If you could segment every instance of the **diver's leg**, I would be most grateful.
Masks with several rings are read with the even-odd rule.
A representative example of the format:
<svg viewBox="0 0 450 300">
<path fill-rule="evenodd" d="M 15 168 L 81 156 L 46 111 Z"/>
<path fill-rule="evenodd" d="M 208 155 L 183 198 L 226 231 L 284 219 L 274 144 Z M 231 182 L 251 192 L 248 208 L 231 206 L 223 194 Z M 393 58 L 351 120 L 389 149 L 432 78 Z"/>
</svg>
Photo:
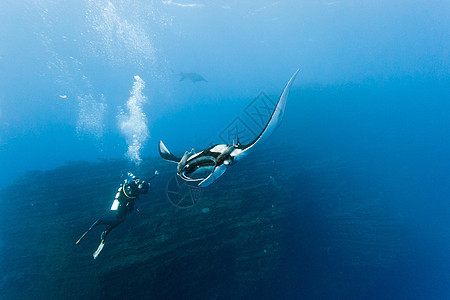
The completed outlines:
<svg viewBox="0 0 450 300">
<path fill-rule="evenodd" d="M 95 226 L 104 224 L 102 220 L 101 219 L 97 219 L 99 220 L 96 220 L 84 234 L 77 240 L 76 244 L 78 244 L 85 235 L 95 227 Z"/>
<path fill-rule="evenodd" d="M 121 223 L 125 220 L 126 214 L 126 210 L 122 209 L 119 208 L 119 209 L 114 216 L 110 215 L 108 216 L 110 216 L 109 220 L 106 221 L 102 220 L 101 223 L 102 224 L 110 226 L 105 230 L 102 232 L 101 237 L 101 241 L 97 249 L 93 254 L 95 260 L 102 250 L 104 246 L 106 238 L 111 231 L 112 230 Z M 110 218 L 113 217 L 114 219 Z"/>
<path fill-rule="evenodd" d="M 110 225 L 107 229 L 102 232 L 101 236 L 101 240 L 103 240 L 104 241 L 109 233 L 116 227 L 124 221 L 124 219 L 120 219 L 111 224 Z"/>
<path fill-rule="evenodd" d="M 93 254 L 93 258 L 96 259 L 102 250 L 105 244 L 105 240 L 107 236 L 114 226 L 109 226 L 108 228 L 101 233 L 101 241 L 97 249 Z"/>
<path fill-rule="evenodd" d="M 107 228 L 107 229 L 102 232 L 101 237 L 101 241 L 97 249 L 93 254 L 94 259 L 96 259 L 102 250 L 105 244 L 105 241 L 107 236 L 111 231 L 113 229 L 121 223 L 122 223 L 124 219 L 122 219 L 117 221 L 112 225 Z"/>
<path fill-rule="evenodd" d="M 106 238 L 109 233 L 114 227 L 109 227 L 108 229 L 104 230 L 101 234 L 101 240 L 104 242 Z"/>
<path fill-rule="evenodd" d="M 107 216 L 106 218 L 102 218 L 95 221 L 83 235 L 77 240 L 76 244 L 78 244 L 85 235 L 89 232 L 95 227 L 99 225 L 113 226 L 114 227 L 117 222 L 116 217 Z"/>
</svg>

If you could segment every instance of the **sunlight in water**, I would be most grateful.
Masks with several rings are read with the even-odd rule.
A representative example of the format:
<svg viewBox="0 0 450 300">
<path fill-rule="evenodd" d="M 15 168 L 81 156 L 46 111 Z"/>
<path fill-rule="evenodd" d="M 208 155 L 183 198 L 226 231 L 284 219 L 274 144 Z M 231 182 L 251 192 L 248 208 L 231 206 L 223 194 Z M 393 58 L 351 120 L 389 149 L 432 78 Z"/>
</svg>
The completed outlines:
<svg viewBox="0 0 450 300">
<path fill-rule="evenodd" d="M 106 110 L 107 106 L 104 99 L 103 95 L 101 95 L 100 99 L 96 99 L 91 95 L 85 95 L 81 96 L 78 96 L 78 105 L 79 109 L 76 128 L 77 134 L 80 136 L 84 135 L 88 135 L 92 136 L 96 138 L 102 138 L 104 131 L 104 117 Z"/>
<path fill-rule="evenodd" d="M 116 1 L 114 5 L 111 1 L 98 1 L 88 0 L 88 10 L 85 16 L 96 34 L 96 38 L 91 41 L 90 46 L 92 52 L 100 56 L 107 56 L 112 64 L 124 63 L 125 62 L 143 65 L 147 62 L 153 62 L 155 58 L 155 50 L 148 34 L 142 25 L 145 24 L 145 18 L 139 15 L 127 15 L 125 7 L 131 5 L 126 2 Z"/>
<path fill-rule="evenodd" d="M 147 120 L 146 115 L 143 111 L 142 107 L 146 101 L 146 97 L 141 93 L 145 86 L 145 82 L 136 74 L 131 95 L 126 104 L 126 112 L 121 111 L 118 116 L 120 130 L 125 137 L 128 145 L 128 150 L 126 155 L 130 160 L 138 165 L 141 163 L 142 159 L 140 156 L 140 152 L 143 146 L 149 137 L 149 131 L 147 125 Z"/>
</svg>

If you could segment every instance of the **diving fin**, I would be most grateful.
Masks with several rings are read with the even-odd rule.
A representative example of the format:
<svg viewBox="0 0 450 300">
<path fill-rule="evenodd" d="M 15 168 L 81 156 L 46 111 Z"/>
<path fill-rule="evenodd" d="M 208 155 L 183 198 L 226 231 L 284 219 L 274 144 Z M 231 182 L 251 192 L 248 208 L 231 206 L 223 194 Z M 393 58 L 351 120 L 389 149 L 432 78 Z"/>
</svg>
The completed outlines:
<svg viewBox="0 0 450 300">
<path fill-rule="evenodd" d="M 97 225 L 99 224 L 99 220 L 95 221 L 87 231 L 77 240 L 76 244 L 78 244 L 85 235 Z"/>
<path fill-rule="evenodd" d="M 102 240 L 97 249 L 93 254 L 93 258 L 96 259 L 98 255 L 99 255 L 103 248 L 105 244 L 105 242 L 106 241 Z"/>
<path fill-rule="evenodd" d="M 215 181 L 222 175 L 223 175 L 226 170 L 228 165 L 226 164 L 222 164 L 214 169 L 209 176 L 198 184 L 199 187 L 206 187 L 213 183 Z"/>
<path fill-rule="evenodd" d="M 76 244 L 78 244 L 81 240 L 89 231 L 90 230 L 86 231 L 77 241 Z"/>
</svg>

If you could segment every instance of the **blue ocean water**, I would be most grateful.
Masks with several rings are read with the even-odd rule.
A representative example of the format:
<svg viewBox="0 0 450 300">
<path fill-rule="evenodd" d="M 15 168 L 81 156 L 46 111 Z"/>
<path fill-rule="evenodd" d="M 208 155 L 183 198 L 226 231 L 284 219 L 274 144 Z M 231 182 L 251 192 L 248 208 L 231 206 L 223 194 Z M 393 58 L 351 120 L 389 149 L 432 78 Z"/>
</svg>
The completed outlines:
<svg viewBox="0 0 450 300">
<path fill-rule="evenodd" d="M 172 151 L 178 153 L 223 142 L 224 132 L 237 118 L 252 132 L 258 132 L 258 125 L 245 113 L 260 93 L 275 102 L 291 75 L 300 68 L 290 94 L 282 124 L 268 141 L 242 166 L 247 169 L 265 160 L 269 166 L 278 157 L 271 145 L 290 150 L 289 159 L 273 169 L 299 180 L 289 188 L 299 193 L 293 211 L 285 220 L 286 235 L 281 238 L 291 245 L 280 250 L 284 259 L 272 274 L 273 291 L 259 294 L 257 290 L 267 282 L 256 284 L 252 296 L 291 299 L 331 296 L 331 292 L 320 294 L 324 280 L 330 284 L 330 291 L 341 290 L 338 296 L 348 298 L 447 298 L 450 294 L 450 161 L 448 153 L 450 148 L 449 1 L 443 1 L 297 1 L 40 1 L 6 1 L 0 4 L 0 118 L 0 188 L 6 188 L 30 170 L 50 170 L 75 161 L 97 162 L 109 159 L 125 158 L 132 169 L 158 154 L 158 141 L 163 140 Z M 358 272 L 352 274 L 352 264 L 334 252 L 333 236 L 324 236 L 331 225 L 344 237 L 348 228 L 332 223 L 332 211 L 351 217 L 354 210 L 346 208 L 346 196 L 367 193 L 382 203 L 383 213 L 367 227 L 376 246 L 403 245 L 400 257 L 390 257 L 389 267 L 372 268 L 359 265 Z M 327 172 L 327 165 L 344 164 L 345 184 L 329 179 L 334 171 Z M 396 221 L 400 226 L 384 229 L 395 238 L 376 239 L 387 219 Z M 181 72 L 199 74 L 208 81 L 194 82 L 188 78 L 181 81 Z M 321 165 L 319 175 L 305 168 L 305 164 Z M 352 258 L 363 260 L 364 254 L 353 248 Z M 336 195 L 331 202 L 319 198 L 323 193 Z M 0 236 L 0 254 L 8 245 L 7 240 Z M 329 246 L 317 241 L 330 239 Z M 239 164 L 231 174 L 239 174 Z M 205 286 L 209 278 L 199 278 Z"/>
</svg>

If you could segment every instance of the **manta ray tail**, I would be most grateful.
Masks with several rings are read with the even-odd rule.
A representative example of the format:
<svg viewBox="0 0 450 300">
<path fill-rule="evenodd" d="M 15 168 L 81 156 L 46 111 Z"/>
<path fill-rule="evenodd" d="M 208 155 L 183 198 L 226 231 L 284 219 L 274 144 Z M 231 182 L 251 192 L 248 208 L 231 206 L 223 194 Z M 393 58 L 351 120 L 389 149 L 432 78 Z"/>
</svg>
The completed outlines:
<svg viewBox="0 0 450 300">
<path fill-rule="evenodd" d="M 159 143 L 159 153 L 161 157 L 165 160 L 170 161 L 178 164 L 181 159 L 172 154 L 167 148 L 161 140 Z"/>
</svg>

